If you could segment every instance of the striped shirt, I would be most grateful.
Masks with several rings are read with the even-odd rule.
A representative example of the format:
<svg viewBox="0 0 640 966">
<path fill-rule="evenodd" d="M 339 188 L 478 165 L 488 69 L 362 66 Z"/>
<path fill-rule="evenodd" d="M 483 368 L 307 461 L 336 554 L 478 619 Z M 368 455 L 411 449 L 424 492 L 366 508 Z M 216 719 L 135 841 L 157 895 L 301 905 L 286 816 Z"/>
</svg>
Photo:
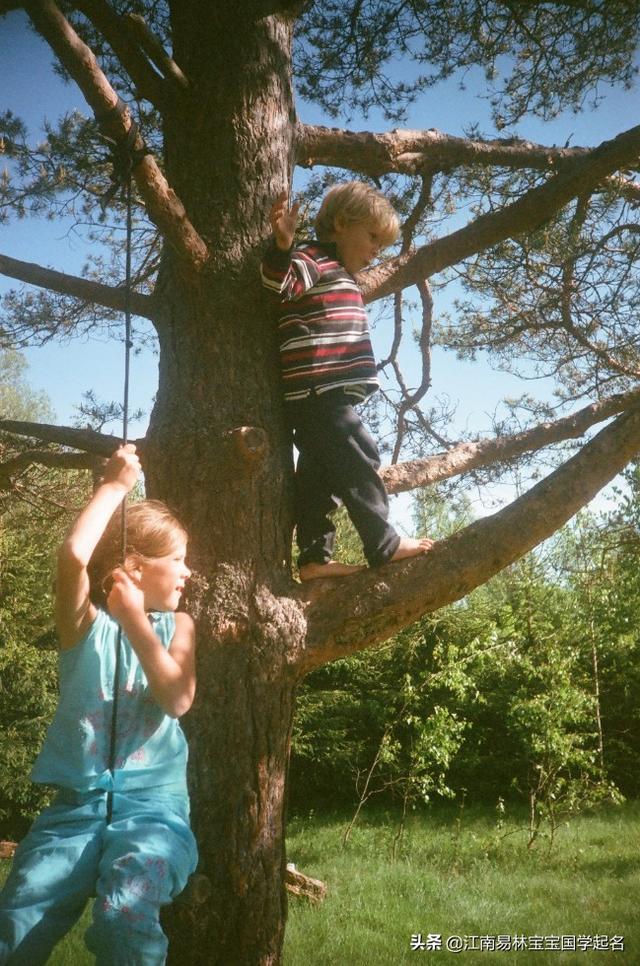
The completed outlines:
<svg viewBox="0 0 640 966">
<path fill-rule="evenodd" d="M 319 393 L 340 387 L 362 399 L 376 390 L 379 384 L 371 343 L 367 317 L 360 290 L 353 277 L 338 260 L 335 244 L 313 241 L 289 252 L 279 250 L 273 240 L 263 259 L 261 275 L 264 286 L 279 297 L 277 312 L 278 337 L 285 399 L 291 401 L 307 398 L 312 389 Z"/>
</svg>

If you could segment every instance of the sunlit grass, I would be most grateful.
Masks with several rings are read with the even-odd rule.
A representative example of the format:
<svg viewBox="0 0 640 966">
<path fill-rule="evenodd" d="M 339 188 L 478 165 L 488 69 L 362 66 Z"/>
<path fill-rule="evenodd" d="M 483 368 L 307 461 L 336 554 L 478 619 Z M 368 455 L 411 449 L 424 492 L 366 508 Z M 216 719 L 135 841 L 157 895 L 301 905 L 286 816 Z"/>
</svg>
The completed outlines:
<svg viewBox="0 0 640 966">
<path fill-rule="evenodd" d="M 622 806 L 605 808 L 577 817 L 558 831 L 551 851 L 545 838 L 528 851 L 524 817 L 507 814 L 503 827 L 498 830 L 492 809 L 466 809 L 461 817 L 454 809 L 440 808 L 411 817 L 394 859 L 393 850 L 398 818 L 392 813 L 366 813 L 344 848 L 342 840 L 348 817 L 315 815 L 290 821 L 288 852 L 300 871 L 326 882 L 330 893 L 318 907 L 303 900 L 291 898 L 284 966 L 384 966 L 421 962 L 472 964 L 512 963 L 575 964 L 640 963 L 640 918 L 637 911 L 640 888 L 640 802 Z M 410 951 L 410 937 L 417 933 L 450 936 L 624 936 L 625 951 L 468 951 L 463 953 Z M 90 913 L 87 909 L 81 922 L 51 956 L 50 966 L 88 966 L 94 962 L 82 944 Z M 9 863 L 0 863 L 0 875 L 3 879 Z"/>
<path fill-rule="evenodd" d="M 394 821 L 393 816 L 366 817 L 345 848 L 341 845 L 345 821 L 337 818 L 292 821 L 289 833 L 289 855 L 301 871 L 327 882 L 329 897 L 317 908 L 298 900 L 291 901 L 285 953 L 285 966 L 318 966 L 329 963 L 368 966 L 420 961 L 478 963 L 508 962 L 558 964 L 595 963 L 640 963 L 640 917 L 636 911 L 640 889 L 640 805 L 631 804 L 578 817 L 558 831 L 550 853 L 544 838 L 534 850 L 527 850 L 524 823 L 508 818 L 500 831 L 490 810 L 466 810 L 459 826 L 454 811 L 440 810 L 411 818 L 395 859 L 393 855 Z M 564 952 L 553 950 L 439 952 L 423 953 L 409 949 L 412 934 L 441 934 L 443 942 L 451 935 L 470 936 L 625 936 L 625 951 Z"/>
</svg>

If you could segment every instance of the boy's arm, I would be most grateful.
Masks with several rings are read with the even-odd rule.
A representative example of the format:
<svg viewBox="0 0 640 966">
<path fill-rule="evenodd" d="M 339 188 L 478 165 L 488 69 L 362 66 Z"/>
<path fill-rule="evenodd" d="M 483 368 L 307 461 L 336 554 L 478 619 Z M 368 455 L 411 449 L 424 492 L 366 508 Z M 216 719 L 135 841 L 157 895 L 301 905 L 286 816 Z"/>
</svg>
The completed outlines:
<svg viewBox="0 0 640 966">
<path fill-rule="evenodd" d="M 270 210 L 270 221 L 276 246 L 280 251 L 289 252 L 292 248 L 300 205 L 299 201 L 294 203 L 289 209 L 288 202 L 288 194 L 285 189 L 278 197 Z"/>
<path fill-rule="evenodd" d="M 172 717 L 178 717 L 186 713 L 191 706 L 195 693 L 195 626 L 191 616 L 181 612 L 175 614 L 176 625 L 174 635 L 167 651 L 155 632 L 144 609 L 144 595 L 129 575 L 119 568 L 114 574 L 114 583 L 107 602 L 110 614 L 118 621 L 136 653 L 147 678 L 153 696 L 164 712 Z"/>
<path fill-rule="evenodd" d="M 273 231 L 273 238 L 265 253 L 261 268 L 262 283 L 266 288 L 288 300 L 298 299 L 318 281 L 320 274 L 317 263 L 302 250 L 293 252 L 292 248 L 300 202 L 296 202 L 289 210 L 287 192 L 282 192 L 270 210 L 270 220 Z"/>
<path fill-rule="evenodd" d="M 138 479 L 140 468 L 139 460 L 135 453 L 135 446 L 129 444 L 118 449 L 106 464 L 103 481 L 71 527 L 58 552 L 56 587 L 56 623 L 61 650 L 75 645 L 86 632 L 95 618 L 96 610 L 89 597 L 89 581 L 87 566 L 97 544 L 114 512 Z"/>
</svg>

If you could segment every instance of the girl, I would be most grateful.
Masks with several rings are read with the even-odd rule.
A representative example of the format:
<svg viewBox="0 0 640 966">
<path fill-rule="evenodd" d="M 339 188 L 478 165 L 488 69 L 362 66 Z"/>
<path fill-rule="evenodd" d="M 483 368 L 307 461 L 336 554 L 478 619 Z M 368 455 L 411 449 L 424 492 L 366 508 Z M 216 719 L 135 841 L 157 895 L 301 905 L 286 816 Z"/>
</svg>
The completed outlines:
<svg viewBox="0 0 640 966">
<path fill-rule="evenodd" d="M 31 776 L 36 781 L 58 786 L 54 803 L 42 813 L 16 851 L 13 867 L 0 898 L 0 964 L 32 966 L 45 963 L 53 947 L 79 919 L 88 898 L 95 894 L 92 924 L 84 937 L 99 966 L 164 964 L 168 942 L 159 924 L 159 909 L 182 890 L 197 861 L 196 844 L 190 828 L 186 780 L 187 745 L 177 719 L 190 708 L 195 692 L 194 623 L 185 613 L 174 613 L 190 571 L 185 563 L 187 535 L 165 505 L 149 500 L 128 507 L 126 553 L 121 567 L 121 521 L 117 508 L 136 482 L 140 468 L 133 444 L 120 447 L 106 464 L 104 480 L 67 535 L 58 554 L 56 619 L 60 646 L 59 666 L 60 694 L 58 707 Z M 112 727 L 118 625 L 122 630 L 114 735 Z"/>
</svg>

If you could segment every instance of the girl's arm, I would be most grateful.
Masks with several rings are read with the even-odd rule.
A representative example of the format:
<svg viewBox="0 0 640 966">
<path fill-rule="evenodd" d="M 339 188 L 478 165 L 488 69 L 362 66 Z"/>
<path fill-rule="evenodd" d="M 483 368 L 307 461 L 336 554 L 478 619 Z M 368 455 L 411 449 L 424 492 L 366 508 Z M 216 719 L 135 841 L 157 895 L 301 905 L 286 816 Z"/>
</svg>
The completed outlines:
<svg viewBox="0 0 640 966">
<path fill-rule="evenodd" d="M 144 608 L 144 594 L 130 575 L 119 569 L 114 572 L 114 583 L 107 601 L 109 612 L 119 623 L 136 653 L 145 673 L 153 696 L 165 713 L 173 717 L 179 717 L 187 712 L 191 706 L 195 692 L 195 626 L 191 616 L 181 612 L 175 614 L 176 629 L 167 651 L 154 631 Z"/>
<path fill-rule="evenodd" d="M 103 481 L 76 520 L 59 549 L 58 556 L 56 588 L 56 622 L 60 646 L 63 650 L 73 647 L 88 630 L 96 616 L 96 607 L 90 602 L 87 566 L 97 544 L 114 512 L 137 481 L 140 471 L 140 464 L 132 443 L 119 448 L 106 464 Z"/>
</svg>

